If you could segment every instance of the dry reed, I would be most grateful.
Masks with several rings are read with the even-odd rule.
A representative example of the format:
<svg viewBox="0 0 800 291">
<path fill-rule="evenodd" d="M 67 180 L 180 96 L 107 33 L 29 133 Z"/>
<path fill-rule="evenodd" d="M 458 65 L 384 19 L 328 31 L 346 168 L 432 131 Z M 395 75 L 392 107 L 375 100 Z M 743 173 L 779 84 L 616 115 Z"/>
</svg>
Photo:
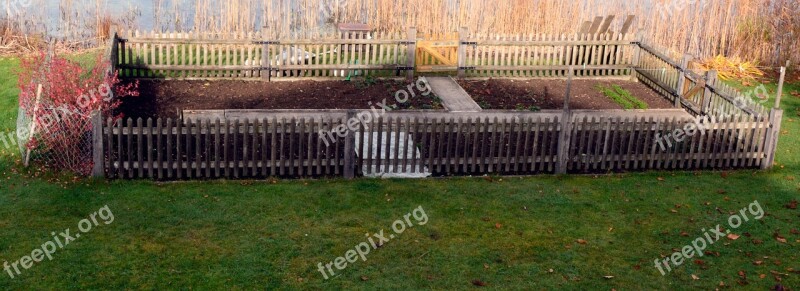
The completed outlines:
<svg viewBox="0 0 800 291">
<path fill-rule="evenodd" d="M 343 22 L 369 23 L 379 31 L 403 31 L 414 25 L 420 33 L 456 32 L 459 27 L 468 27 L 473 33 L 516 34 L 546 33 L 551 34 L 576 33 L 583 21 L 592 20 L 595 16 L 617 15 L 617 20 L 611 30 L 618 31 L 626 15 L 637 15 L 635 28 L 642 32 L 646 41 L 671 50 L 676 54 L 688 53 L 700 58 L 707 58 L 722 54 L 771 65 L 791 60 L 796 64 L 800 63 L 800 46 L 797 42 L 800 30 L 800 0 L 704 0 L 700 1 L 674 0 L 631 1 L 625 0 L 392 0 L 153 0 L 154 22 L 152 26 L 157 30 L 176 30 L 215 33 L 246 33 L 260 31 L 271 37 L 286 37 L 296 34 L 306 35 L 331 30 L 331 24 Z M 86 38 L 82 31 L 92 31 L 95 37 L 103 37 L 109 24 L 107 0 L 82 0 L 95 2 L 94 9 L 75 6 L 75 0 L 58 0 L 61 11 L 59 28 L 65 35 Z M 16 15 L 6 20 L 6 27 L 23 27 L 21 17 L 28 19 L 44 19 L 41 15 L 35 17 Z M 116 23 L 123 22 L 117 14 L 114 19 Z M 127 21 L 128 28 L 138 28 Z"/>
</svg>

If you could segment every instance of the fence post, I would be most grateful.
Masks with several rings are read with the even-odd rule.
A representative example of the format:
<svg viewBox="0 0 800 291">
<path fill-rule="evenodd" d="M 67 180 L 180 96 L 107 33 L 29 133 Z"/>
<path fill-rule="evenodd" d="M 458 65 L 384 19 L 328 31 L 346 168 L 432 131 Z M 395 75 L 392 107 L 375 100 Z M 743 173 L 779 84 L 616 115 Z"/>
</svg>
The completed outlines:
<svg viewBox="0 0 800 291">
<path fill-rule="evenodd" d="M 262 80 L 271 81 L 271 62 L 269 58 L 270 51 L 270 47 L 269 42 L 266 37 L 266 29 L 261 30 L 262 48 L 260 70 L 261 78 Z"/>
<path fill-rule="evenodd" d="M 118 29 L 116 25 L 111 25 L 109 29 L 109 38 L 111 46 L 109 56 L 110 60 L 111 74 L 113 74 L 116 72 L 118 59 L 119 49 L 119 44 L 118 40 L 117 29 Z"/>
<path fill-rule="evenodd" d="M 712 71 L 707 71 L 705 76 L 706 86 L 704 90 L 703 98 L 701 108 L 701 115 L 707 115 L 708 113 L 712 96 L 711 87 L 715 82 L 717 78 L 717 70 L 710 70 Z"/>
<path fill-rule="evenodd" d="M 466 69 L 465 71 L 466 64 L 466 46 L 465 42 L 468 42 L 469 31 L 467 27 L 462 27 L 459 31 L 458 59 L 458 78 L 465 78 Z"/>
<path fill-rule="evenodd" d="M 777 91 L 774 108 L 779 109 L 780 109 L 780 103 L 782 96 L 785 79 L 786 72 L 790 65 L 790 61 L 786 61 L 786 66 L 781 68 L 780 71 L 779 83 L 778 84 Z"/>
<path fill-rule="evenodd" d="M 558 153 L 556 169 L 556 174 L 566 174 L 569 161 L 569 153 L 571 141 L 572 113 L 569 104 L 571 97 L 571 85 L 574 72 L 574 67 L 570 65 L 568 76 L 564 106 L 561 123 L 561 128 L 560 137 L 558 143 Z"/>
<path fill-rule="evenodd" d="M 356 120 L 356 114 L 355 110 L 349 110 L 346 117 L 344 121 L 344 125 L 348 128 L 345 138 L 344 161 L 344 177 L 347 179 L 355 179 L 356 158 L 355 141 L 356 134 L 348 125 L 351 120 Z"/>
<path fill-rule="evenodd" d="M 408 69 L 406 70 L 407 76 L 408 81 L 412 81 L 414 78 L 415 69 L 416 49 L 417 31 L 416 27 L 409 27 L 408 32 L 407 39 L 408 37 L 407 57 L 407 64 Z"/>
<path fill-rule="evenodd" d="M 770 110 L 769 117 L 769 124 L 770 128 L 767 132 L 765 149 L 766 149 L 764 161 L 761 166 L 761 169 L 769 169 L 773 166 L 777 149 L 777 145 L 780 134 L 781 126 L 781 122 L 783 114 L 783 110 L 774 108 Z"/>
<path fill-rule="evenodd" d="M 92 128 L 92 158 L 93 160 L 92 177 L 99 178 L 104 178 L 105 176 L 104 150 L 103 133 L 103 119 L 101 111 L 97 110 L 92 112 L 91 118 Z"/>
<path fill-rule="evenodd" d="M 685 54 L 681 62 L 679 70 L 679 76 L 676 91 L 677 93 L 675 97 L 674 104 L 674 108 L 682 108 L 682 101 L 685 97 L 685 89 L 686 77 L 689 63 L 692 58 L 692 56 L 688 54 Z"/>
<path fill-rule="evenodd" d="M 639 31 L 636 35 L 634 42 L 635 46 L 633 56 L 630 64 L 633 69 L 631 71 L 631 81 L 638 82 L 637 71 L 636 73 L 636 68 L 638 68 L 640 64 L 640 57 L 642 49 L 640 45 L 642 44 L 643 40 L 643 32 Z"/>
<path fill-rule="evenodd" d="M 777 150 L 778 142 L 780 135 L 783 111 L 780 107 L 781 96 L 782 94 L 786 71 L 786 67 L 782 67 L 777 92 L 774 108 L 771 109 L 769 115 L 769 122 L 770 128 L 767 132 L 765 150 L 766 148 L 765 159 L 761 166 L 762 169 L 769 169 L 773 166 Z M 789 63 L 787 61 L 787 68 Z"/>
</svg>

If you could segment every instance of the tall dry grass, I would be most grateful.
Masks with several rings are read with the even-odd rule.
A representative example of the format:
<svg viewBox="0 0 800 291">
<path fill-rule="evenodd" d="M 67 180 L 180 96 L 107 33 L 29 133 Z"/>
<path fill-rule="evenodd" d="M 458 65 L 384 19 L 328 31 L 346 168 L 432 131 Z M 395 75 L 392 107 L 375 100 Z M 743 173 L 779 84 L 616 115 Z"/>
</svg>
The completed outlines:
<svg viewBox="0 0 800 291">
<path fill-rule="evenodd" d="M 420 33 L 454 32 L 463 26 L 477 33 L 517 34 L 544 33 L 576 33 L 582 23 L 597 16 L 618 15 L 612 30 L 618 31 L 626 15 L 637 15 L 637 21 L 633 28 L 642 32 L 646 41 L 670 49 L 678 56 L 683 53 L 689 53 L 703 59 L 721 54 L 759 61 L 764 65 L 774 65 L 790 60 L 800 65 L 800 50 L 797 45 L 800 34 L 800 0 L 657 0 L 641 1 L 619 0 L 342 0 L 148 0 L 153 4 L 154 22 L 151 26 L 158 30 L 190 30 L 206 32 L 237 33 L 260 31 L 271 37 L 285 37 L 298 33 L 318 32 L 332 29 L 332 24 L 343 22 L 367 23 L 382 31 L 402 31 L 414 25 Z M 67 35 L 86 38 L 85 31 L 93 32 L 95 37 L 103 37 L 111 18 L 104 18 L 108 13 L 107 0 L 59 0 L 61 11 L 58 28 Z M 137 28 L 127 16 L 115 15 L 115 22 L 123 22 L 129 28 Z M 21 27 L 24 19 L 7 19 L 7 27 Z M 76 6 L 75 2 L 94 2 L 94 7 Z M 662 15 L 664 10 L 658 8 L 667 8 L 671 14 Z M 44 19 L 40 16 L 26 19 Z M 19 0 L 3 0 L 7 3 Z M 54 0 L 31 0 L 37 2 Z"/>
</svg>

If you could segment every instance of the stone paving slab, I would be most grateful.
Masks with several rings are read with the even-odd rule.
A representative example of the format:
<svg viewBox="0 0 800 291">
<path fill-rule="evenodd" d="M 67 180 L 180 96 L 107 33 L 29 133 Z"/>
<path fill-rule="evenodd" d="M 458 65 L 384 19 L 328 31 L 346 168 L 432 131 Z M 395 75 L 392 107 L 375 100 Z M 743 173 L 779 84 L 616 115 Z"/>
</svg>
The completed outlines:
<svg viewBox="0 0 800 291">
<path fill-rule="evenodd" d="M 480 112 L 483 110 L 458 83 L 451 77 L 426 77 L 434 93 L 441 98 L 444 108 L 451 112 Z"/>
</svg>

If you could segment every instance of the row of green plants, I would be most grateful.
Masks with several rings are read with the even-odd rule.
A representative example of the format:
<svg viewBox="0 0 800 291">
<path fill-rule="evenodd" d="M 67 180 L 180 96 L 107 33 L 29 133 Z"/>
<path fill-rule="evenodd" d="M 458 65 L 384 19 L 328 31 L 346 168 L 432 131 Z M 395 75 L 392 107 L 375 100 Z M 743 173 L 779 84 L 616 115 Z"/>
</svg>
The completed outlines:
<svg viewBox="0 0 800 291">
<path fill-rule="evenodd" d="M 639 99 L 631 94 L 631 92 L 625 89 L 618 85 L 612 85 L 608 86 L 602 85 L 598 85 L 597 89 L 610 99 L 617 103 L 625 109 L 647 109 L 648 107 L 647 103 Z"/>
</svg>

